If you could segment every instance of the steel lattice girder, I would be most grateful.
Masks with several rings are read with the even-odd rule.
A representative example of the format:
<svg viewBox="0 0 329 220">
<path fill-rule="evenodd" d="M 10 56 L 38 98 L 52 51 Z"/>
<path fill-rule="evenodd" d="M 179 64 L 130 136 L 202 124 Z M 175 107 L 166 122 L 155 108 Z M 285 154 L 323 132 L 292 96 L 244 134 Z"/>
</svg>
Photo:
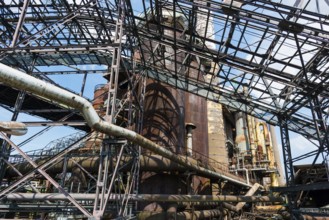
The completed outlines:
<svg viewBox="0 0 329 220">
<path fill-rule="evenodd" d="M 142 14 L 137 16 L 130 1 L 126 1 L 125 30 L 126 40 L 123 45 L 123 57 L 130 57 L 138 52 L 141 56 L 139 62 L 141 71 L 145 70 L 149 77 L 226 105 L 233 109 L 243 111 L 278 126 L 280 117 L 287 118 L 286 122 L 289 129 L 310 138 L 316 138 L 317 129 L 311 114 L 313 110 L 309 103 L 309 97 L 320 97 L 324 124 L 328 126 L 328 72 L 327 67 L 329 34 L 328 30 L 329 24 L 327 17 L 321 14 L 281 4 L 276 1 L 256 1 L 244 2 L 241 8 L 215 1 L 205 1 L 201 4 L 196 1 L 178 0 L 174 1 L 142 1 Z M 78 65 L 110 65 L 112 49 L 116 45 L 112 42 L 117 12 L 116 1 L 84 1 L 79 3 L 64 0 L 54 1 L 49 5 L 31 0 L 15 45 L 11 46 L 19 19 L 22 15 L 20 1 L 11 1 L 10 5 L 2 1 L 0 6 L 1 16 L 0 23 L 1 33 L 0 56 L 3 63 L 28 71 L 32 65 L 34 74 L 43 74 L 53 67 L 62 66 L 68 67 L 62 73 L 80 72 Z M 162 10 L 175 11 L 172 16 L 183 19 L 185 27 L 165 24 Z M 204 33 L 196 31 L 199 15 L 214 25 L 206 25 Z M 178 66 L 183 65 L 186 72 L 179 68 L 169 68 L 165 65 L 166 61 L 176 62 Z M 190 68 L 198 69 L 198 77 L 193 77 L 187 73 Z M 160 51 L 164 48 L 173 48 L 169 57 Z M 198 60 L 199 67 L 192 66 L 190 61 L 194 59 Z M 217 68 L 203 69 L 204 64 L 211 64 Z M 319 137 L 323 137 L 328 130 L 321 128 Z M 169 30 L 176 34 L 166 35 L 163 30 Z M 243 94 L 243 87 L 248 87 L 248 92 Z M 207 33 L 212 27 L 214 31 L 212 35 Z M 180 64 L 177 60 L 183 60 Z M 129 58 L 125 61 L 130 62 Z"/>
<path fill-rule="evenodd" d="M 279 125 L 279 117 L 287 117 L 288 128 L 309 138 L 317 138 L 317 128 L 311 114 L 314 110 L 309 104 L 309 97 L 320 96 L 324 104 L 328 97 L 328 66 L 324 60 L 328 59 L 328 32 L 321 25 L 328 27 L 329 23 L 324 16 L 305 11 L 301 12 L 295 8 L 266 1 L 258 4 L 254 2 L 246 3 L 241 9 L 233 8 L 230 15 L 223 10 L 223 4 L 212 1 L 200 4 L 193 2 L 180 0 L 175 3 L 166 1 L 154 2 L 154 6 L 160 5 L 170 11 L 174 9 L 188 22 L 187 27 L 195 27 L 195 21 L 189 18 L 192 13 L 202 13 L 205 19 L 210 20 L 214 23 L 215 35 L 207 36 L 207 29 L 202 35 L 196 31 L 186 30 L 156 22 L 159 16 L 154 8 L 154 14 L 146 13 L 141 17 L 135 17 L 142 25 L 137 27 L 138 36 L 144 44 L 142 48 L 144 54 L 153 58 L 141 65 L 148 67 L 148 76 L 171 85 L 202 96 L 210 100 L 222 103 L 236 110 L 244 111 L 271 124 Z M 198 76 L 193 77 L 189 75 L 188 71 L 180 72 L 165 65 L 170 61 L 175 61 L 179 57 L 185 67 L 199 70 Z M 203 58 L 203 63 L 215 63 L 219 66 L 219 70 L 212 71 L 202 70 L 201 60 L 198 67 L 191 66 L 187 56 Z M 173 53 L 169 56 L 159 51 L 162 47 L 173 48 Z M 329 116 L 324 105 L 322 112 L 325 116 L 323 120 Z M 173 33 L 170 35 L 163 34 L 163 30 L 169 30 Z M 243 95 L 243 87 L 248 87 L 248 93 Z M 321 129 L 320 137 L 324 136 L 326 129 Z M 282 54 L 287 49 L 292 51 L 288 55 Z M 179 36 L 186 31 L 185 38 Z M 257 39 L 251 39 L 251 43 L 247 42 L 252 36 Z M 260 14 L 259 9 L 268 12 Z M 211 75 L 211 80 L 205 79 Z M 291 25 L 290 29 L 284 25 Z M 294 29 L 299 29 L 297 34 Z M 215 36 L 220 31 L 219 37 Z M 266 46 L 270 48 L 261 48 Z"/>
</svg>

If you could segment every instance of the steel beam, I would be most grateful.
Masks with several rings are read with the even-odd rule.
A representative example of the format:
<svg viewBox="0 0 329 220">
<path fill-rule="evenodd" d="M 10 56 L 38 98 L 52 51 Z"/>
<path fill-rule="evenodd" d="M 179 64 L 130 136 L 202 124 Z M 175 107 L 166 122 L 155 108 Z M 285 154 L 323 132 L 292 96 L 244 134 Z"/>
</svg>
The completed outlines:
<svg viewBox="0 0 329 220">
<path fill-rule="evenodd" d="M 10 146 L 14 148 L 18 153 L 22 155 L 24 159 L 25 159 L 42 175 L 53 185 L 73 204 L 85 215 L 88 217 L 91 217 L 91 214 L 72 197 L 71 197 L 69 193 L 66 192 L 64 188 L 63 188 L 49 175 L 41 168 L 27 155 L 17 146 L 4 134 L 1 132 L 0 131 L 0 136 L 7 142 L 11 145 Z M 0 191 L 0 198 L 4 196 L 6 196 L 5 190 L 1 190 L 3 191 Z"/>
<path fill-rule="evenodd" d="M 207 168 L 196 165 L 188 161 L 184 157 L 177 155 L 140 135 L 135 132 L 101 120 L 94 108 L 92 106 L 90 102 L 82 97 L 63 89 L 25 74 L 19 71 L 4 65 L 0 63 L 0 81 L 1 81 L 14 87 L 19 87 L 25 89 L 30 92 L 33 92 L 45 98 L 48 98 L 66 105 L 81 111 L 89 126 L 96 130 L 109 135 L 122 137 L 142 147 L 167 158 L 194 171 L 200 172 L 201 175 L 210 175 L 220 179 L 225 179 L 235 184 L 247 187 L 252 187 L 245 180 L 238 177 L 223 170 L 212 171 Z"/>
<path fill-rule="evenodd" d="M 11 43 L 11 48 L 15 47 L 18 39 L 19 37 L 19 36 L 22 26 L 23 23 L 26 15 L 28 6 L 30 2 L 30 0 L 24 0 L 23 7 L 21 9 L 21 13 L 19 17 L 19 20 L 16 27 L 12 42 Z"/>
<path fill-rule="evenodd" d="M 296 185 L 285 187 L 272 187 L 271 190 L 275 192 L 295 192 L 304 191 L 313 190 L 311 191 L 318 190 L 325 190 L 329 189 L 329 183 L 327 182 L 319 182 L 317 183 L 313 183 L 302 185 Z"/>
<path fill-rule="evenodd" d="M 34 122 L 30 121 L 28 122 L 22 122 L 28 127 L 33 127 L 50 126 L 85 126 L 88 124 L 84 121 L 59 121 L 55 122 L 51 121 L 46 121 Z"/>
<path fill-rule="evenodd" d="M 289 132 L 286 119 L 281 117 L 280 124 L 281 139 L 283 155 L 285 171 L 286 181 L 287 186 L 293 186 L 294 184 L 294 172 L 292 159 L 290 141 L 289 136 Z"/>
</svg>

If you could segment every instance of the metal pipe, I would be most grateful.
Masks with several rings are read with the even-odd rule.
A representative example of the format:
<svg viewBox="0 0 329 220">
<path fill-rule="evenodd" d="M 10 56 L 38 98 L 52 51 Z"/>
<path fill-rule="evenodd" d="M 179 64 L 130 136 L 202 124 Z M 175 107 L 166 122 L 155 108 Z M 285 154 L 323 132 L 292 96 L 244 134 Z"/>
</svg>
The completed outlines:
<svg viewBox="0 0 329 220">
<path fill-rule="evenodd" d="M 151 171 L 155 172 L 164 171 L 172 171 L 185 172 L 187 168 L 159 155 L 141 155 L 139 158 L 141 171 Z M 68 158 L 67 165 L 67 169 L 70 171 L 77 166 L 84 170 L 85 172 L 89 172 L 93 174 L 97 174 L 98 170 L 99 162 L 99 157 L 93 156 L 95 157 L 76 157 Z M 63 162 L 58 162 L 53 164 L 47 168 L 47 172 L 52 174 L 56 174 L 62 172 Z M 28 163 L 24 162 L 25 163 L 15 164 L 15 168 L 24 175 L 34 168 Z M 127 156 L 123 156 L 120 166 L 126 165 L 122 169 L 122 171 L 127 171 L 131 170 L 131 162 L 134 157 Z M 6 171 L 6 177 L 16 177 L 17 173 L 12 167 L 8 167 Z M 187 160 L 193 164 L 198 164 L 198 161 L 192 158 L 187 158 Z M 49 160 L 47 158 L 42 160 L 38 160 L 38 164 L 42 164 Z M 211 176 L 206 175 L 202 175 L 202 177 L 211 178 Z M 116 158 L 111 158 L 115 164 L 116 160 L 117 162 Z M 113 170 L 113 166 L 109 169 Z M 89 175 L 92 179 L 94 178 Z M 195 173 L 199 175 L 196 171 Z"/>
<path fill-rule="evenodd" d="M 0 64 L 0 81 L 7 85 L 20 90 L 25 90 L 47 99 L 78 110 L 82 113 L 89 126 L 97 131 L 113 136 L 118 136 L 123 137 L 132 142 L 142 147 L 167 158 L 194 171 L 198 171 L 199 173 L 209 175 L 215 178 L 224 179 L 230 182 L 247 187 L 252 187 L 244 181 L 238 180 L 234 178 L 225 176 L 224 174 L 213 171 L 191 163 L 183 157 L 179 156 L 136 133 L 137 132 L 132 131 L 104 121 L 100 118 L 90 102 L 82 97 L 44 81 L 38 79 L 3 64 Z"/>
<path fill-rule="evenodd" d="M 285 198 L 281 197 L 261 196 L 242 196 L 220 195 L 185 195 L 177 194 L 179 195 L 156 194 L 131 194 L 127 195 L 117 194 L 112 194 L 108 197 L 110 201 L 117 201 L 122 199 L 125 197 L 132 201 L 149 202 L 173 202 L 182 203 L 189 202 L 193 203 L 195 202 L 199 203 L 216 202 L 249 202 L 253 203 L 262 202 L 277 202 L 281 203 L 285 202 Z M 7 195 L 7 200 L 25 201 L 32 200 L 47 200 L 52 201 L 63 200 L 67 200 L 66 196 L 60 193 L 11 193 Z M 94 200 L 97 194 L 70 193 L 70 196 L 76 200 Z"/>
<path fill-rule="evenodd" d="M 235 212 L 239 212 L 239 210 L 237 210 L 236 206 L 233 205 L 229 203 L 225 202 L 223 202 L 222 205 L 223 207 L 231 211 Z"/>
<path fill-rule="evenodd" d="M 328 216 L 312 215 L 303 214 L 300 219 L 305 220 L 329 220 L 329 217 Z"/>
<path fill-rule="evenodd" d="M 180 217 L 186 220 L 201 219 L 205 219 L 214 218 L 221 217 L 219 216 L 226 214 L 222 211 L 217 209 L 212 209 L 214 210 L 204 210 L 189 212 L 181 212 L 177 213 L 177 217 Z"/>
<path fill-rule="evenodd" d="M 236 142 L 241 154 L 244 154 L 248 153 L 250 149 L 249 142 L 248 138 L 249 138 L 246 122 L 246 117 L 245 113 L 241 112 L 237 112 L 235 115 L 236 131 Z"/>
<path fill-rule="evenodd" d="M 199 219 L 197 220 L 204 219 L 211 219 L 215 218 L 217 219 L 219 217 L 228 215 L 228 214 L 227 210 L 211 209 L 213 210 L 206 210 L 190 211 L 178 212 L 176 215 L 172 213 L 168 214 L 169 213 L 160 212 L 156 212 L 144 211 L 139 213 L 138 215 L 138 219 L 144 220 L 149 219 L 181 219 L 188 220 Z"/>
<path fill-rule="evenodd" d="M 246 178 L 247 184 L 250 184 L 249 177 L 249 172 L 247 168 L 243 168 L 242 170 L 244 170 L 246 174 Z"/>
<path fill-rule="evenodd" d="M 274 155 L 273 145 L 268 127 L 269 126 L 265 123 L 263 123 L 264 133 L 265 143 L 267 152 L 267 157 L 269 161 L 269 170 L 273 171 L 270 173 L 271 185 L 273 187 L 278 187 L 279 185 L 279 180 L 278 178 L 279 176 L 277 172 L 273 172 L 275 169 L 276 171 L 276 161 Z"/>
<path fill-rule="evenodd" d="M 275 158 L 276 166 L 279 173 L 278 178 L 279 182 L 279 186 L 285 186 L 286 183 L 284 177 L 284 173 L 281 161 L 281 159 L 278 145 L 277 140 L 275 128 L 274 126 L 270 125 L 270 137 L 272 142 L 274 158 Z"/>
<path fill-rule="evenodd" d="M 242 209 L 246 202 L 240 202 L 235 205 L 235 206 L 231 204 L 224 202 L 222 203 L 223 207 L 235 212 L 239 212 Z M 245 195 L 246 196 L 250 196 L 254 195 L 254 193 L 258 190 L 261 185 L 257 183 L 256 182 Z"/>
<path fill-rule="evenodd" d="M 267 161 L 269 160 L 266 147 L 265 134 L 265 126 L 263 122 L 259 122 L 259 120 L 256 124 L 256 128 L 257 144 L 258 147 L 261 147 L 262 151 L 261 161 Z M 263 129 L 260 128 L 262 127 Z"/>
<path fill-rule="evenodd" d="M 92 215 L 73 198 L 66 192 L 64 188 L 63 188 L 49 175 L 41 168 L 39 168 L 37 164 L 28 156 L 17 146 L 7 137 L 4 133 L 0 132 L 0 136 L 8 143 L 18 152 L 22 155 L 24 159 L 25 159 L 42 175 L 58 190 L 73 204 L 85 215 L 89 217 Z M 3 194 L 3 191 L 0 192 Z"/>
<path fill-rule="evenodd" d="M 27 132 L 27 128 L 25 124 L 18 122 L 12 121 L 8 121 L 10 122 L 0 122 L 0 131 L 5 133 L 18 136 L 25 135 Z"/>
<path fill-rule="evenodd" d="M 287 207 L 286 207 L 282 205 L 273 205 L 261 206 L 257 206 L 256 204 L 255 209 L 258 211 L 276 211 L 276 212 L 278 211 L 287 210 Z"/>
<path fill-rule="evenodd" d="M 23 174 L 22 174 L 10 163 L 5 159 L 3 158 L 1 158 L 4 162 L 16 172 L 19 176 L 23 176 Z M 33 190 L 37 193 L 41 193 L 40 192 L 36 187 L 31 184 L 29 185 L 32 189 Z M 48 202 L 47 200 L 46 202 Z"/>
<path fill-rule="evenodd" d="M 192 156 L 193 152 L 193 146 L 192 139 L 193 141 L 192 134 L 192 130 L 196 128 L 196 126 L 192 123 L 187 123 L 186 126 L 186 147 L 188 156 Z"/>
<path fill-rule="evenodd" d="M 255 143 L 256 139 L 254 131 L 255 130 L 254 127 L 255 119 L 251 116 L 247 115 L 247 120 L 248 130 L 250 146 L 251 153 L 252 159 L 252 166 L 255 166 L 256 164 L 256 158 L 257 160 L 256 153 L 256 147 Z"/>
<path fill-rule="evenodd" d="M 257 183 L 255 183 L 249 190 L 245 195 L 246 196 L 253 196 L 259 188 L 261 185 Z M 237 211 L 240 211 L 246 203 L 247 202 L 240 202 L 235 206 Z"/>
</svg>

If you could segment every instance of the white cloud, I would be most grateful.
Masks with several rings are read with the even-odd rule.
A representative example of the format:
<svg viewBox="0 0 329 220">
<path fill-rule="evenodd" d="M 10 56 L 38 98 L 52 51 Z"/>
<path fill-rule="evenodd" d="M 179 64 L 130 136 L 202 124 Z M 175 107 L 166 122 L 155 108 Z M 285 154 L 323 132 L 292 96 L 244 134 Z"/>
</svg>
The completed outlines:
<svg viewBox="0 0 329 220">
<path fill-rule="evenodd" d="M 316 146 L 307 139 L 300 135 L 293 132 L 289 132 L 290 139 L 290 143 L 292 158 L 296 158 L 297 157 L 308 153 L 318 149 Z M 295 162 L 294 165 L 299 164 L 311 164 L 314 159 L 314 155 L 313 157 L 309 157 L 299 161 Z M 278 135 L 278 145 L 281 156 L 282 157 L 283 157 L 281 141 L 280 134 L 279 129 L 277 126 L 276 132 Z M 282 158 L 282 162 L 284 161 Z"/>
</svg>

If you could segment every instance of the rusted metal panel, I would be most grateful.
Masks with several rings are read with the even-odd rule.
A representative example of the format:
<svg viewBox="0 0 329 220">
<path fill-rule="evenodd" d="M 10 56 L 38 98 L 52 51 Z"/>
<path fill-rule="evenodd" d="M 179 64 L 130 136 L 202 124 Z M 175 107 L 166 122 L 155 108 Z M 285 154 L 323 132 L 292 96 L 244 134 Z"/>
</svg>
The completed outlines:
<svg viewBox="0 0 329 220">
<path fill-rule="evenodd" d="M 183 91 L 173 89 L 161 83 L 156 82 L 152 80 L 148 80 L 146 89 L 145 98 L 144 109 L 143 132 L 143 136 L 172 151 L 178 153 L 185 148 L 185 128 L 184 119 L 185 115 L 184 108 L 184 102 L 181 102 L 185 99 L 185 95 Z"/>
<path fill-rule="evenodd" d="M 94 108 L 100 116 L 104 116 L 106 111 L 106 106 L 105 108 L 104 104 L 107 99 L 108 95 L 108 85 L 106 84 L 100 84 L 95 87 L 94 94 L 94 98 L 92 103 Z"/>
<path fill-rule="evenodd" d="M 203 98 L 186 92 L 185 97 L 185 123 L 193 123 L 197 128 L 193 132 L 193 150 L 198 152 L 206 156 L 210 155 L 209 154 L 208 143 L 208 120 L 206 116 L 207 114 L 207 101 Z M 191 65 L 196 68 L 196 69 L 189 69 L 188 73 L 190 77 L 196 78 L 200 80 L 204 80 L 204 76 L 197 69 L 199 65 L 196 61 L 192 61 Z"/>
</svg>

